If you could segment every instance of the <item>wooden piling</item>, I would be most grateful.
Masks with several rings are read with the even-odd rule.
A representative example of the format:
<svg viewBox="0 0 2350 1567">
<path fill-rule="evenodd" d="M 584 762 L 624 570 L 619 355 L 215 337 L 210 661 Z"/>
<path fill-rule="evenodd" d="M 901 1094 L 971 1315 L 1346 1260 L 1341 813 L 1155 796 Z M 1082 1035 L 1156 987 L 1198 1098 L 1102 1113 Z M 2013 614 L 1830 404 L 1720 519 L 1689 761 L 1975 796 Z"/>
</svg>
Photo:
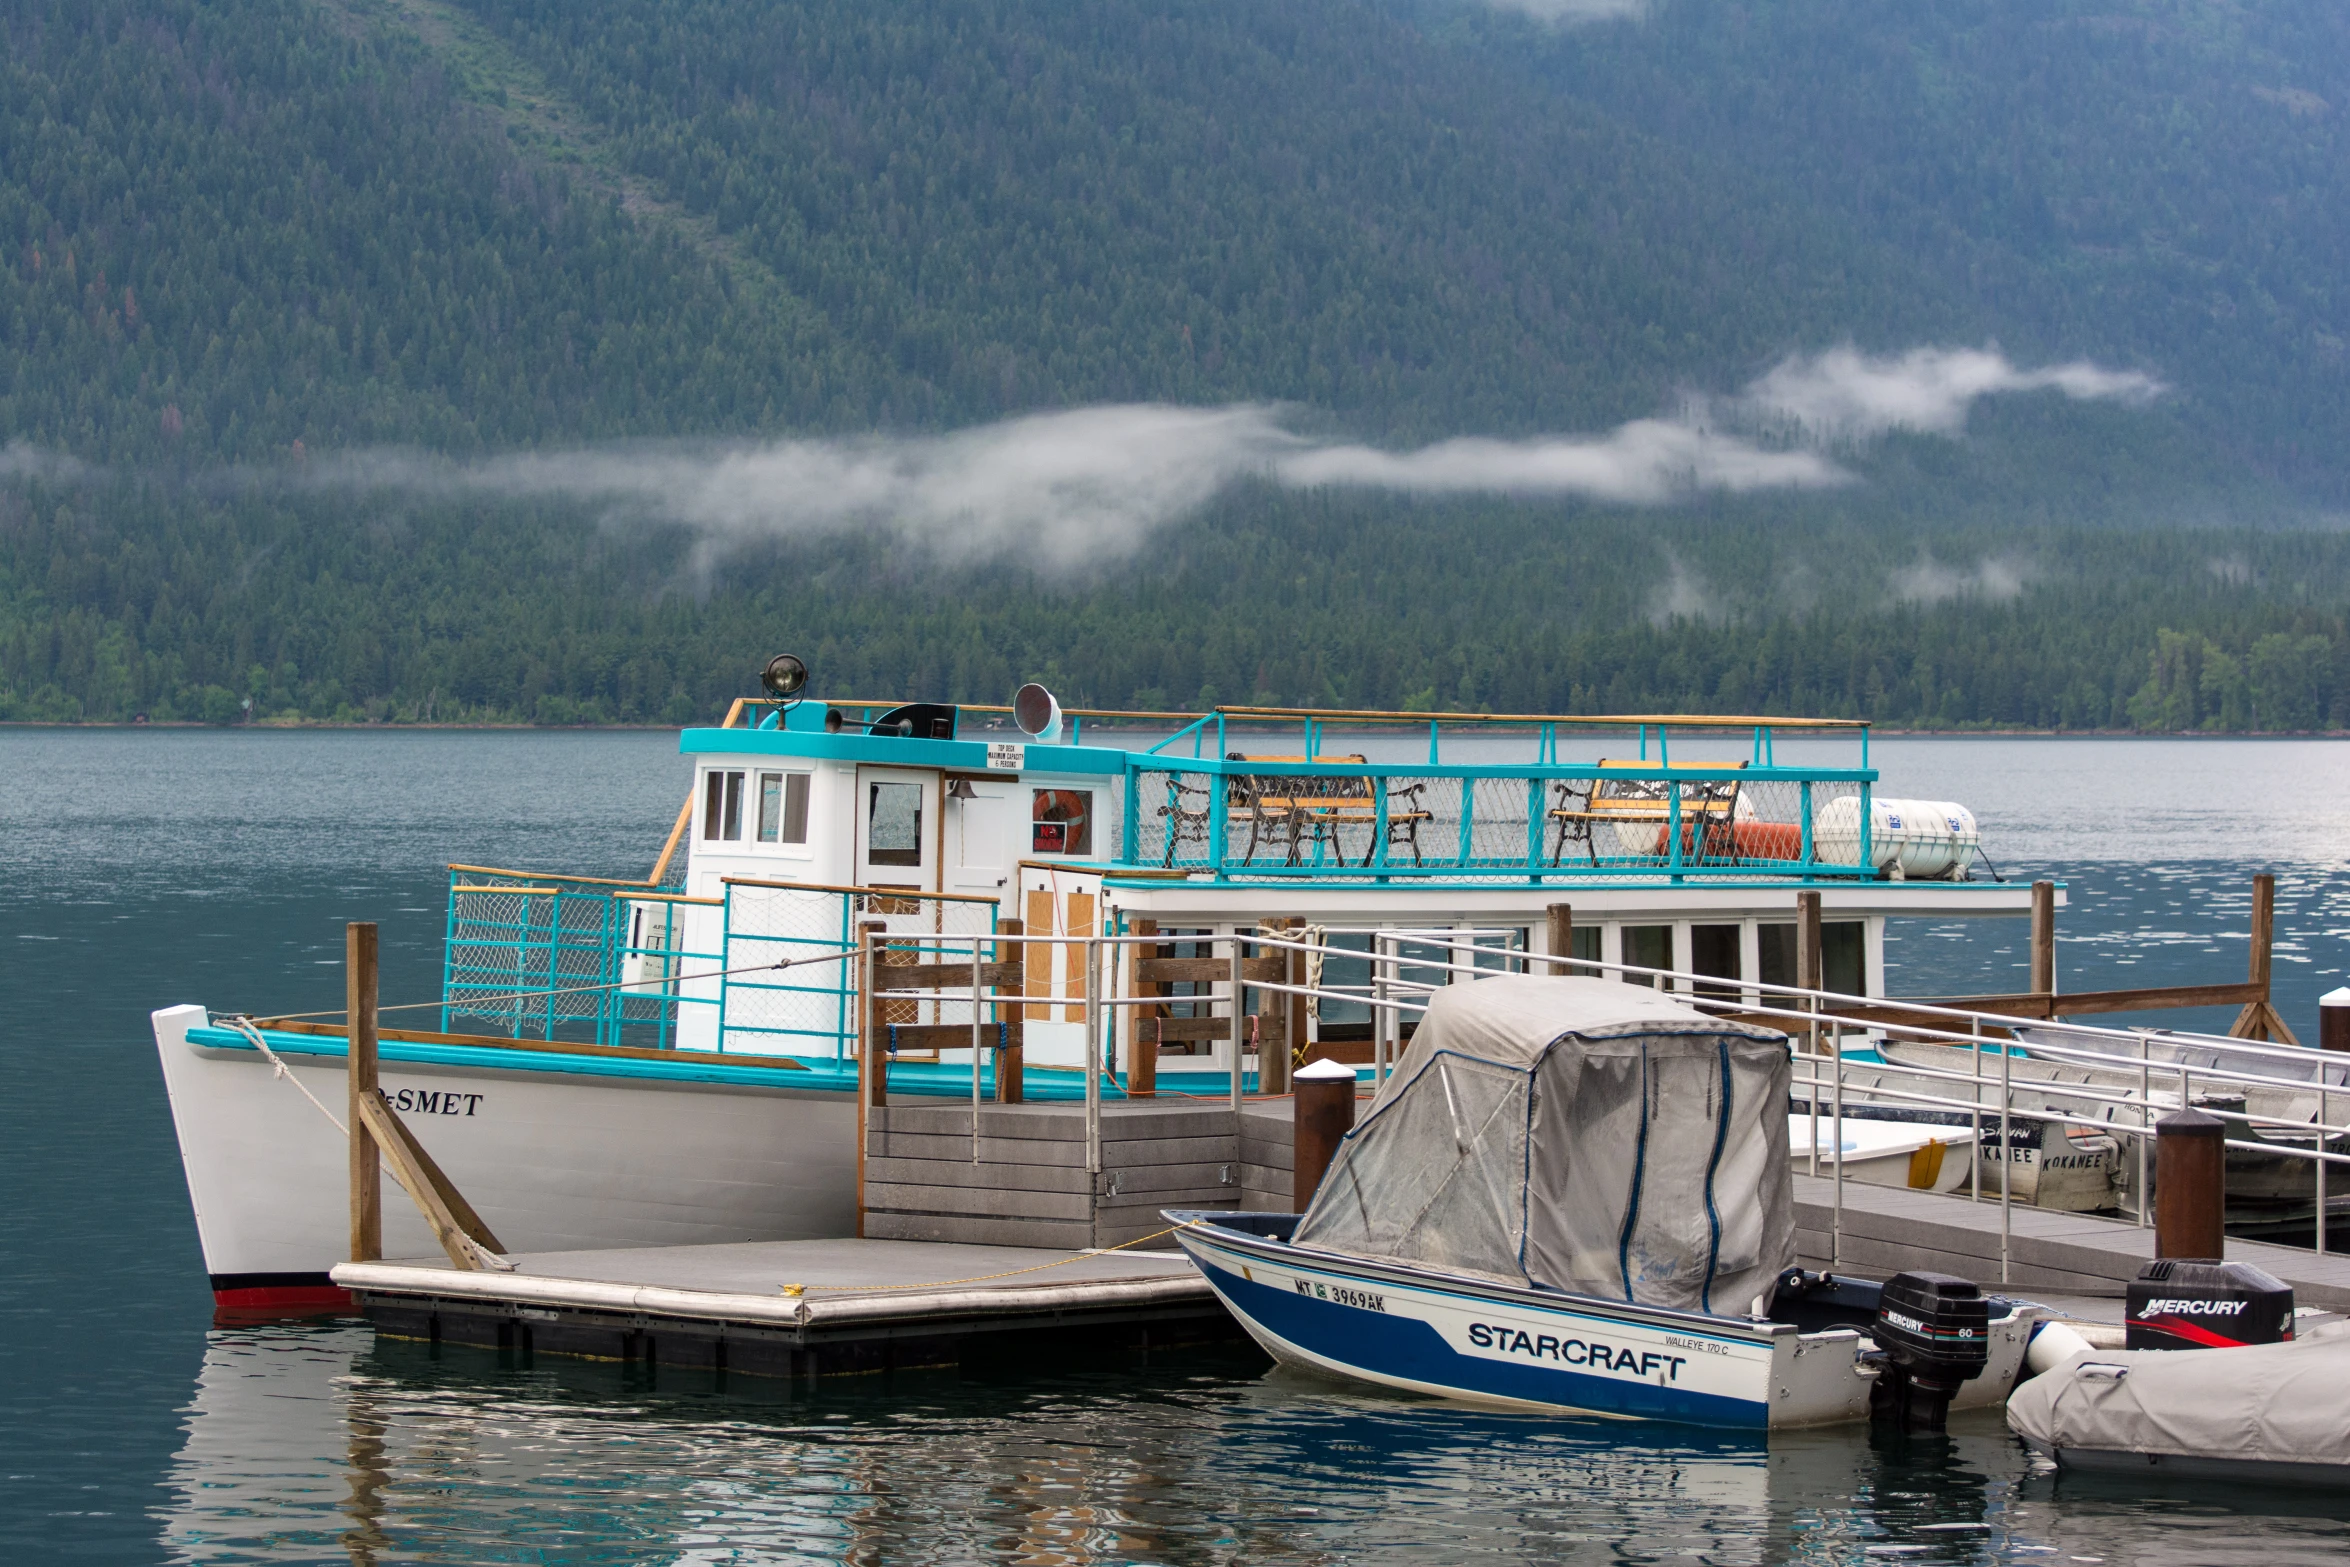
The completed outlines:
<svg viewBox="0 0 2350 1567">
<path fill-rule="evenodd" d="M 362 1107 L 365 1101 L 378 1096 L 378 991 L 379 987 L 378 928 L 373 922 L 350 922 L 346 928 L 347 1045 L 347 1117 L 349 1156 L 350 1261 L 368 1262 L 382 1259 L 381 1152 Z"/>
<path fill-rule="evenodd" d="M 2225 1121 L 2189 1107 L 2161 1118 L 2156 1124 L 2155 1230 L 2157 1258 L 2224 1259 Z"/>
<path fill-rule="evenodd" d="M 1005 1104 L 1024 1102 L 1024 1057 L 1019 1035 L 1015 1034 L 1005 1049 L 998 1053 L 996 1068 L 996 1101 Z M 1024 944 L 998 948 L 998 960 L 1023 963 L 1023 974 L 1030 972 L 1025 965 L 1033 959 Z M 998 935 L 1016 939 L 1025 933 L 1024 921 L 1013 919 L 998 922 Z M 1019 1019 L 1025 1010 L 1018 1006 L 1007 1008 L 1000 1004 L 997 1009 L 1000 1018 L 1008 1011 L 1013 1018 Z M 1049 964 L 1051 949 L 1047 948 L 1045 961 Z"/>
<path fill-rule="evenodd" d="M 2330 991 L 2319 999 L 2319 1047 L 2326 1051 L 2350 1052 L 2350 986 Z"/>
<path fill-rule="evenodd" d="M 2275 875 L 2268 873 L 2256 873 L 2253 880 L 2248 984 L 2257 990 L 2257 997 L 2245 1005 L 2230 1029 L 2231 1036 L 2291 1044 L 2299 1041 L 2273 1005 L 2271 988 L 2274 932 Z"/>
<path fill-rule="evenodd" d="M 1130 1025 L 1131 1037 L 1126 1078 L 1126 1094 L 1131 1099 L 1155 1098 L 1159 1043 L 1159 1021 L 1166 1011 L 1163 1007 L 1132 1008 Z M 1162 995 L 1164 987 L 1156 980 L 1137 978 L 1132 981 L 1132 993 L 1138 997 Z M 1130 928 L 1134 935 L 1148 937 L 1159 933 L 1156 920 L 1135 919 Z M 1129 948 L 1136 958 L 1162 956 L 1159 946 Z"/>
<path fill-rule="evenodd" d="M 1547 905 L 1548 947 L 1551 959 L 1548 971 L 1554 975 L 1563 976 L 1575 973 L 1567 960 L 1571 954 L 1573 926 L 1571 906 L 1564 903 Z"/>
<path fill-rule="evenodd" d="M 1293 1080 L 1293 1211 L 1304 1213 L 1345 1136 L 1354 1126 L 1357 1081 L 1352 1067 L 1331 1060 L 1317 1060 L 1298 1070 Z"/>
<path fill-rule="evenodd" d="M 2272 872 L 2254 874 L 2248 981 L 2261 987 L 2265 996 L 2271 983 L 2274 927 L 2275 878 Z"/>
<path fill-rule="evenodd" d="M 2054 883 L 2047 880 L 2038 880 L 2031 885 L 2031 904 L 2029 988 L 2035 995 L 2053 995 L 2056 987 L 2055 962 Z"/>
</svg>

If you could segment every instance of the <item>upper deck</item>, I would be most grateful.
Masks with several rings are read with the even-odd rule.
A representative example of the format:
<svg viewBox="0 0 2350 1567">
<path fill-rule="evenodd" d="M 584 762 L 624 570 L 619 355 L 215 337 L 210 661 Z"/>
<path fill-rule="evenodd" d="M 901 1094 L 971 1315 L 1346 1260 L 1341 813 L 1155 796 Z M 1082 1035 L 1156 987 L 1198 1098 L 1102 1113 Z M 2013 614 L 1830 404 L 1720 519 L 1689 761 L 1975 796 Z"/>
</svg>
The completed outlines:
<svg viewBox="0 0 2350 1567">
<path fill-rule="evenodd" d="M 695 865 L 718 874 L 981 892 L 1005 885 L 1008 867 L 1040 863 L 1115 879 L 1293 886 L 1302 881 L 1362 886 L 1847 883 L 1923 875 L 1956 889 L 1977 861 L 1972 818 L 1889 814 L 1878 799 L 1864 722 L 1760 717 L 1434 714 L 1225 707 L 1203 715 L 1075 714 L 1049 742 L 1011 728 L 1001 708 L 806 701 L 740 703 L 721 726 L 685 730 L 680 748 L 697 759 Z M 1180 725 L 1174 733 L 1114 744 L 1151 719 Z M 1777 754 L 1789 740 L 1805 742 L 1801 761 Z"/>
</svg>

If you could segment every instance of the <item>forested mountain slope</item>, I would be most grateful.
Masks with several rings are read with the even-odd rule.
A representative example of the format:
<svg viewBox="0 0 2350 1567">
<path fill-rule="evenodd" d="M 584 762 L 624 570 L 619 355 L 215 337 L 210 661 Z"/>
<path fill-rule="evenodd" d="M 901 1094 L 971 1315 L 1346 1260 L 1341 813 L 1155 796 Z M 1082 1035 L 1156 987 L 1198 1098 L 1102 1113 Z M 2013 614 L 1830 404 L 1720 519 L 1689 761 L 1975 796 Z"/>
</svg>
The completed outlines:
<svg viewBox="0 0 2350 1567">
<path fill-rule="evenodd" d="M 2344 22 L 2310 0 L 2215 8 L 2184 0 L 1657 0 L 1635 16 L 1565 27 L 1453 0 L 0 0 L 0 719 L 271 716 L 673 721 L 709 711 L 773 645 L 815 648 L 828 681 L 978 699 L 1044 673 L 1093 703 L 1276 699 L 1515 706 L 1769 706 L 1927 722 L 2295 728 L 2350 719 L 2349 588 L 2328 512 L 2350 489 L 2344 305 Z M 2045 391 L 1819 448 L 1839 483 L 1744 497 L 1685 487 L 1655 506 L 1229 486 L 1130 553 L 954 557 L 881 529 L 837 540 L 700 532 L 591 502 L 451 483 L 428 459 L 641 451 L 639 443 L 950 431 L 1008 416 L 1106 403 L 1281 404 L 1288 428 L 1389 450 L 1447 438 L 1599 433 L 1746 386 L 1775 363 L 1849 342 L 1873 354 L 1996 343 L 2020 366 L 2085 363 L 2158 378 L 2159 398 L 2088 403 Z"/>
<path fill-rule="evenodd" d="M 1654 0 L 1637 20 L 1561 30 L 1447 0 L 1423 14 L 1483 49 L 1525 60 L 1566 99 L 1780 187 L 1904 252 L 1922 276 L 1967 298 L 2012 348 L 2048 356 L 2081 353 L 2160 366 L 2192 422 L 2217 432 L 2242 459 L 2344 497 L 2350 472 L 2350 301 L 2340 263 L 2350 252 L 2350 9 L 2329 0 L 1926 0 L 1890 6 L 1851 0 Z"/>
<path fill-rule="evenodd" d="M 1221 701 L 1511 711 L 1781 711 L 1936 726 L 2299 730 L 2350 725 L 2350 539 L 2337 532 L 2112 530 L 1891 519 L 1867 503 L 1717 502 L 1660 529 L 1652 517 L 1483 502 L 1424 505 L 1243 489 L 1117 568 L 1075 574 L 993 561 L 949 566 L 908 556 L 883 538 L 750 549 L 698 568 L 688 536 L 589 526 L 547 505 L 508 509 L 492 527 L 462 507 L 399 507 L 353 518 L 337 502 L 279 492 L 115 497 L 37 486 L 0 494 L 1 719 L 238 719 L 249 697 L 255 717 L 391 721 L 698 722 L 756 688 L 756 666 L 771 651 L 801 652 L 826 692 L 1002 702 L 1020 681 L 1042 678 L 1073 704 L 1185 709 Z"/>
<path fill-rule="evenodd" d="M 932 0 L 917 7 L 684 0 L 335 5 L 304 0 L 15 0 L 0 83 L 1 430 L 91 460 L 182 452 L 240 458 L 394 440 L 447 448 L 597 436 L 953 425 L 1031 408 L 1120 400 L 1289 399 L 1377 435 L 1577 429 L 1650 412 L 1677 387 L 1734 384 L 1782 350 L 1853 336 L 1902 344 L 1990 330 L 1857 231 L 1648 138 L 1361 0 Z M 507 135 L 507 76 L 537 85 L 593 130 L 599 157 L 716 233 L 754 280 L 696 250 L 670 225 L 618 213 L 596 178 Z"/>
</svg>

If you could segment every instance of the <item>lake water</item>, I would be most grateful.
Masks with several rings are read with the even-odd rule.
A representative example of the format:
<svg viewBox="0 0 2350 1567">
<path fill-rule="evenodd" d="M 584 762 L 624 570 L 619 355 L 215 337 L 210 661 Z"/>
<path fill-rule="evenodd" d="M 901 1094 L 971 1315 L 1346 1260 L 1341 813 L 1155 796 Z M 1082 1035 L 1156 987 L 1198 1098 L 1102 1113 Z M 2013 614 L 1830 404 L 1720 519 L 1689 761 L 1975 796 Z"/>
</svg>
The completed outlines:
<svg viewBox="0 0 2350 1567">
<path fill-rule="evenodd" d="M 17 1562 L 1511 1562 L 2350 1562 L 2350 1501 L 2088 1484 L 2038 1473 L 1993 1415 L 1964 1418 L 1946 1441 L 1821 1432 L 1753 1446 L 1655 1429 L 1507 1416 L 1360 1395 L 1273 1373 L 1242 1352 L 1115 1366 L 1008 1366 L 986 1376 L 916 1375 L 828 1384 L 804 1398 L 597 1367 L 384 1347 L 345 1322 L 214 1328 L 145 1014 L 170 1002 L 283 1011 L 340 1006 L 341 923 L 367 917 L 383 925 L 385 1000 L 429 998 L 437 987 L 445 861 L 628 875 L 649 869 L 687 776 L 671 735 L 0 730 L 0 1167 L 0 1561 Z M 2318 741 L 1889 740 L 1873 748 L 1885 792 L 1968 802 L 2003 873 L 2066 880 L 2059 975 L 2066 990 L 2241 978 L 2252 870 L 2279 874 L 2278 1005 L 2303 1036 L 2350 961 L 2350 747 Z M 1888 948 L 1891 989 L 1912 994 L 2021 987 L 2022 922 L 1900 928 Z"/>
</svg>

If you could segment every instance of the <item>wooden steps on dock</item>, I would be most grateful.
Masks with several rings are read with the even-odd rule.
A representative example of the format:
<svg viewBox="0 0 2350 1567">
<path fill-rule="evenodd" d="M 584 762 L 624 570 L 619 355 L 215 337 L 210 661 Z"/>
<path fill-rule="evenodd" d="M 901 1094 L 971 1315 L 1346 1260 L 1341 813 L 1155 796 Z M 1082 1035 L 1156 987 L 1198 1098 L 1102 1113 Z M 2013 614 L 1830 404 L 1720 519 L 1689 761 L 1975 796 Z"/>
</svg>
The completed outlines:
<svg viewBox="0 0 2350 1567">
<path fill-rule="evenodd" d="M 1087 1170 L 1086 1110 L 1079 1104 L 980 1105 L 975 1151 L 971 1104 L 896 1104 L 869 1108 L 864 1183 L 864 1235 L 874 1239 L 1080 1249 L 1121 1245 L 1166 1227 L 1159 1211 L 1169 1207 L 1287 1211 L 1290 1205 L 1290 1107 L 1286 1100 L 1247 1103 L 1236 1116 L 1228 1102 L 1161 1099 L 1101 1106 L 1101 1169 Z"/>
</svg>

